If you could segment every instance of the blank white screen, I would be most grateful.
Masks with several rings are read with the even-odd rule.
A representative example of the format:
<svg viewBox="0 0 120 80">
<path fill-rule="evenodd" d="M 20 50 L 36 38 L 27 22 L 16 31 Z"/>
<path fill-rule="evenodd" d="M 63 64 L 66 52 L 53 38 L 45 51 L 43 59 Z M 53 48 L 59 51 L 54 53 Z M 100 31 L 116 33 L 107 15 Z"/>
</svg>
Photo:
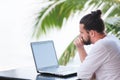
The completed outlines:
<svg viewBox="0 0 120 80">
<path fill-rule="evenodd" d="M 56 66 L 54 65 L 58 66 L 58 63 L 55 50 L 54 46 L 53 41 L 45 41 L 41 42 L 34 42 L 31 44 L 34 58 L 37 68 L 39 69 L 51 66 Z"/>
</svg>

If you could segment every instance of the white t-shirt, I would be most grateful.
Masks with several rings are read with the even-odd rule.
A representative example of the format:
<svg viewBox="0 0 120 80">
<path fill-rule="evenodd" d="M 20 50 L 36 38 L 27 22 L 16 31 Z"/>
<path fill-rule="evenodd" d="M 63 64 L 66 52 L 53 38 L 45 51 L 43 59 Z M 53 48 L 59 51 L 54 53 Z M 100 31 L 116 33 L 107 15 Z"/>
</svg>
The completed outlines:
<svg viewBox="0 0 120 80">
<path fill-rule="evenodd" d="M 120 42 L 117 38 L 112 35 L 107 35 L 105 38 L 101 39 L 94 44 L 90 52 L 85 59 L 81 65 L 77 74 L 78 78 L 88 80 L 89 80 L 95 72 L 96 76 L 96 80 L 120 80 Z"/>
</svg>

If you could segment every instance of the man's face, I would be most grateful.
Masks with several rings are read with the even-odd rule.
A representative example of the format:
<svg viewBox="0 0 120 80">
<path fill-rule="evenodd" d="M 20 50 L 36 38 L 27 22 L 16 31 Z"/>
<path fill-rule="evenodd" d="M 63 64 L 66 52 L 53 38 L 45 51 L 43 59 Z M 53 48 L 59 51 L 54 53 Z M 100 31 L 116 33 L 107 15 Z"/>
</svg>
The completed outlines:
<svg viewBox="0 0 120 80">
<path fill-rule="evenodd" d="M 80 24 L 79 30 L 80 32 L 80 36 L 85 46 L 86 45 L 90 45 L 91 43 L 91 39 L 88 31 L 84 29 L 84 24 Z"/>
</svg>

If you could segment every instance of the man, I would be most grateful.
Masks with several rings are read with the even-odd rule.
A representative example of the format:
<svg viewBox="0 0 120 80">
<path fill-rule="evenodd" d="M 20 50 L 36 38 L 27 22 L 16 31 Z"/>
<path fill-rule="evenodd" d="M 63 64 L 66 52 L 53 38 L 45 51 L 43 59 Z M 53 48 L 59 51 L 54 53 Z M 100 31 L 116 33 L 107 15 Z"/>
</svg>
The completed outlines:
<svg viewBox="0 0 120 80">
<path fill-rule="evenodd" d="M 117 38 L 112 35 L 107 35 L 104 30 L 105 30 L 104 23 L 102 19 L 101 18 L 101 11 L 99 10 L 95 11 L 94 11 L 87 15 L 86 15 L 81 19 L 79 28 L 80 34 L 78 38 L 76 39 L 75 39 L 74 43 L 76 46 L 78 50 L 80 59 L 82 63 L 77 74 L 78 78 L 81 79 L 89 80 L 94 76 L 96 76 L 96 80 L 120 80 L 120 42 Z M 84 45 L 90 45 L 88 44 L 93 44 L 93 46 L 90 51 L 89 54 L 87 54 L 84 48 Z"/>
</svg>

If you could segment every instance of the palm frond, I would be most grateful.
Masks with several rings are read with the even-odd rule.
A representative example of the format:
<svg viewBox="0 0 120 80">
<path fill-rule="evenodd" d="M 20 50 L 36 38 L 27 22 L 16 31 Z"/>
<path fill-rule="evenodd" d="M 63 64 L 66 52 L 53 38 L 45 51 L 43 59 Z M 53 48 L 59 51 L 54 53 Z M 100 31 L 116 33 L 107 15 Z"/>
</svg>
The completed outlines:
<svg viewBox="0 0 120 80">
<path fill-rule="evenodd" d="M 47 30 L 49 30 L 51 27 L 51 30 L 54 26 L 55 27 L 56 24 L 57 26 L 56 27 L 57 29 L 59 24 L 60 25 L 59 19 L 58 21 L 57 18 L 57 14 L 59 13 L 57 13 L 59 10 L 59 8 L 63 3 L 65 1 L 61 2 L 56 0 L 56 1 L 51 4 L 50 4 L 39 12 L 39 15 L 36 20 L 36 24 L 35 24 L 33 36 L 36 36 L 34 37 L 39 38 L 40 35 L 45 34 L 46 34 Z"/>
<path fill-rule="evenodd" d="M 88 1 L 86 0 L 64 0 L 63 2 L 59 2 L 59 0 L 58 1 L 56 0 L 55 2 L 47 7 L 41 11 L 40 11 L 39 15 L 40 14 L 37 19 L 37 20 L 34 30 L 33 37 L 34 35 L 37 39 L 38 38 L 41 36 L 39 35 L 46 34 L 46 32 L 50 29 L 54 28 L 61 29 L 62 26 L 64 21 L 68 19 L 70 15 L 76 11 L 77 10 L 83 10 L 81 9 L 85 6 L 83 5 Z M 47 15 L 43 15 L 51 8 L 52 6 L 52 8 Z M 53 6 L 54 4 L 54 8 Z"/>
<path fill-rule="evenodd" d="M 97 5 L 100 4 L 104 3 L 104 5 L 101 10 L 102 10 L 103 14 L 107 12 L 109 9 L 110 8 L 113 6 L 115 6 L 115 7 L 112 11 L 108 16 L 108 17 L 115 16 L 120 16 L 120 10 L 119 12 L 120 7 L 119 3 L 120 5 L 120 1 L 116 0 L 99 0 L 101 1 L 97 0 L 91 0 L 91 3 L 90 1 L 89 6 L 93 4 Z M 99 7 L 99 6 L 98 5 L 98 7 Z"/>
<path fill-rule="evenodd" d="M 34 38 L 34 35 L 37 39 L 38 38 L 36 34 L 38 32 L 39 34 L 40 30 L 39 32 L 38 28 L 42 22 L 41 22 L 45 15 L 51 6 L 52 7 L 55 3 L 56 2 L 53 3 L 48 5 L 47 7 L 43 8 L 42 9 L 38 14 L 37 19 L 36 17 L 36 22 L 34 28 L 34 30 L 32 35 Z M 44 27 L 41 32 L 41 33 L 45 32 L 45 31 Z"/>
<path fill-rule="evenodd" d="M 110 13 L 108 17 L 110 17 L 113 16 L 111 17 L 116 16 L 120 16 L 120 6 L 117 7 Z"/>
<path fill-rule="evenodd" d="M 36 36 L 34 37 L 39 38 L 42 34 L 46 34 L 50 29 L 54 28 L 61 29 L 62 26 L 65 20 L 67 20 L 71 14 L 76 12 L 77 11 L 81 11 L 84 7 L 85 3 L 89 0 L 48 0 L 50 1 L 54 1 L 53 3 L 47 6 L 47 7 L 40 11 L 38 18 L 36 20 L 36 24 L 34 28 L 33 36 Z M 118 15 L 118 16 L 120 15 L 119 12 L 120 5 L 119 4 L 120 2 L 114 0 L 108 1 L 110 0 L 100 0 L 102 1 L 96 0 L 90 0 L 92 1 L 88 4 L 90 5 L 94 4 L 98 7 L 103 3 L 105 3 L 104 8 L 103 6 L 102 10 L 105 14 L 106 12 L 109 8 L 115 4 L 117 7 L 111 12 L 112 13 L 108 15 L 110 16 L 113 16 Z"/>
<path fill-rule="evenodd" d="M 115 18 L 117 17 L 112 17 L 107 19 L 106 20 L 106 24 L 105 22 L 106 26 L 106 32 L 108 33 L 112 33 L 113 34 L 120 39 L 120 17 Z"/>
</svg>

